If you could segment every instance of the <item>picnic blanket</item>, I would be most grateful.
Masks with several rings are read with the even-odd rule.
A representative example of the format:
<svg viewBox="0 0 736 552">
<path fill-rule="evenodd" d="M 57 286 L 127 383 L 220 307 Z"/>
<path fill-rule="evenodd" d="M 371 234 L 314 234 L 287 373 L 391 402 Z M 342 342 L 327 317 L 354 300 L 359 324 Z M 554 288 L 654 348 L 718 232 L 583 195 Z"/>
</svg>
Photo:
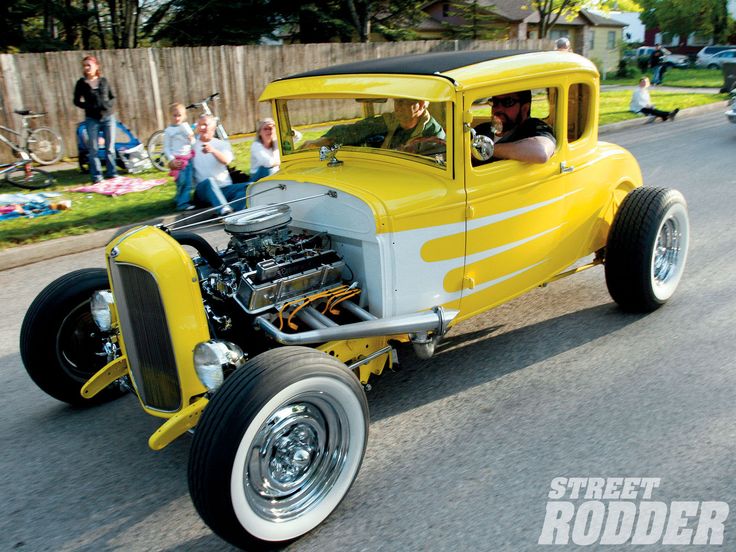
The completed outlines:
<svg viewBox="0 0 736 552">
<path fill-rule="evenodd" d="M 50 200 L 63 194 L 56 192 L 43 192 L 41 193 L 12 193 L 0 194 L 0 221 L 13 219 L 21 217 L 30 218 L 58 213 L 62 209 L 68 208 L 71 202 L 59 202 L 55 203 Z"/>
<path fill-rule="evenodd" d="M 96 184 L 77 187 L 68 190 L 72 192 L 89 193 L 89 192 L 112 196 L 118 196 L 130 193 L 144 191 L 167 183 L 167 179 L 145 180 L 141 178 L 125 176 L 118 176 L 113 178 L 104 180 Z"/>
</svg>

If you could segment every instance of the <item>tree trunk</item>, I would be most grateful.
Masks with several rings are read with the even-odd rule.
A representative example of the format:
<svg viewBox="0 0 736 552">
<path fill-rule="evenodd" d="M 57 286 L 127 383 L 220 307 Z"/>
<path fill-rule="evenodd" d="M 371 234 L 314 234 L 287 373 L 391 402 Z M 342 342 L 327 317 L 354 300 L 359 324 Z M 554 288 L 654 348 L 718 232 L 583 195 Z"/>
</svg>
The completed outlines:
<svg viewBox="0 0 736 552">
<path fill-rule="evenodd" d="M 90 0 L 82 0 L 82 8 L 85 13 L 85 19 L 82 25 L 81 34 L 82 47 L 85 51 L 90 49 L 91 30 L 91 20 L 92 18 L 89 12 L 90 10 Z"/>
<path fill-rule="evenodd" d="M 93 2 L 98 33 L 100 40 L 100 49 L 106 49 L 107 47 L 105 33 L 101 21 L 98 0 L 92 0 Z"/>
</svg>

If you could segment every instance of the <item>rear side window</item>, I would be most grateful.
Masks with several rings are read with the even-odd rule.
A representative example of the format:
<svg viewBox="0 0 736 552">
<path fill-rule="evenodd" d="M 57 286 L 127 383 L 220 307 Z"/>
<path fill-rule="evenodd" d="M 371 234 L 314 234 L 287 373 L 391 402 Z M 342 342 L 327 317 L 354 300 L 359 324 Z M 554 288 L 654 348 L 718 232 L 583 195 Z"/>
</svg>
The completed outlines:
<svg viewBox="0 0 736 552">
<path fill-rule="evenodd" d="M 580 83 L 570 86 L 568 97 L 568 125 L 567 132 L 568 142 L 572 143 L 578 140 L 583 136 L 589 125 L 592 92 L 589 85 Z"/>
</svg>

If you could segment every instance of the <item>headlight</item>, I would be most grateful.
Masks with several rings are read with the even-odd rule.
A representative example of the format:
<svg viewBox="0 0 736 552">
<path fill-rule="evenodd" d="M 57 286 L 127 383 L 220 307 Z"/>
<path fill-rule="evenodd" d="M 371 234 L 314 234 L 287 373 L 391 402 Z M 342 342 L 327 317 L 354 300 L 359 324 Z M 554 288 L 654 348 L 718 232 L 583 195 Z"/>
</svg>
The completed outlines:
<svg viewBox="0 0 736 552">
<path fill-rule="evenodd" d="M 91 313 L 94 321 L 100 330 L 105 331 L 109 331 L 112 326 L 112 315 L 111 306 L 114 302 L 112 293 L 109 291 L 96 291 L 92 296 L 90 304 Z"/>
<path fill-rule="evenodd" d="M 246 357 L 240 347 L 230 342 L 224 341 L 210 340 L 198 344 L 194 350 L 194 367 L 201 382 L 209 391 L 214 391 L 223 384 L 225 372 L 235 369 L 243 365 Z"/>
</svg>

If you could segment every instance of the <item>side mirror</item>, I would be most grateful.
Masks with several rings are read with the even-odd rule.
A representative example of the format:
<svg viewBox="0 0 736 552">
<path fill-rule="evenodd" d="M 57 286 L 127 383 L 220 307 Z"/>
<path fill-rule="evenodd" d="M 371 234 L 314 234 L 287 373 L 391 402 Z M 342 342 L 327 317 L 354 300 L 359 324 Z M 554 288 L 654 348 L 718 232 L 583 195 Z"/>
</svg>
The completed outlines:
<svg viewBox="0 0 736 552">
<path fill-rule="evenodd" d="M 471 138 L 471 154 L 473 158 L 479 161 L 488 161 L 493 157 L 494 149 L 494 144 L 493 139 L 485 135 L 480 135 L 476 133 L 474 129 L 470 128 Z"/>
</svg>

